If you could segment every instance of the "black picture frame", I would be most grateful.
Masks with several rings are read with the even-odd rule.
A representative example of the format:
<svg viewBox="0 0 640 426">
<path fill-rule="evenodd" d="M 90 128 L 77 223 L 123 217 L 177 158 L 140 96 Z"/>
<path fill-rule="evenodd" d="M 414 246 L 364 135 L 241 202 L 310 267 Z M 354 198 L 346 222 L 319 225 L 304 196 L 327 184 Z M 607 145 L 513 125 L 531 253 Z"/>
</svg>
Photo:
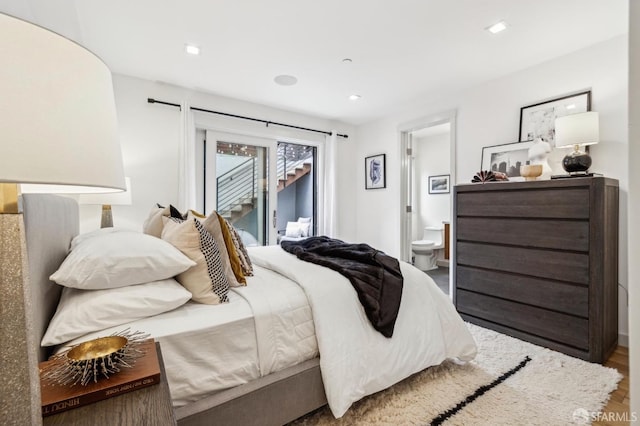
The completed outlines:
<svg viewBox="0 0 640 426">
<path fill-rule="evenodd" d="M 555 146 L 555 118 L 576 113 L 586 112 L 591 110 L 591 90 L 587 90 L 536 103 L 521 108 L 520 114 L 519 135 L 519 141 L 532 141 L 539 137 L 544 141 L 549 143 L 553 149 Z"/>
<path fill-rule="evenodd" d="M 386 154 L 379 154 L 365 157 L 365 190 L 374 189 L 381 189 L 386 188 Z"/>
<path fill-rule="evenodd" d="M 450 193 L 450 175 L 437 175 L 428 177 L 428 194 L 445 194 Z"/>
</svg>

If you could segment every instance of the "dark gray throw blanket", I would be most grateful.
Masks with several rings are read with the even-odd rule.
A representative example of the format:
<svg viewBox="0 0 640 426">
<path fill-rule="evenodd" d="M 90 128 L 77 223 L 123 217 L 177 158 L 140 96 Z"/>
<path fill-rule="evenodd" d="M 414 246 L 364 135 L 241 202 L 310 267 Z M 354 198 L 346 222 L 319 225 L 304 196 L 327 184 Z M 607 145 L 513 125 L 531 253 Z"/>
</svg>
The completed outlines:
<svg viewBox="0 0 640 426">
<path fill-rule="evenodd" d="M 392 337 L 395 324 L 400 305 L 403 286 L 403 278 L 398 260 L 365 244 L 351 244 L 324 236 L 308 238 L 298 242 L 284 241 L 280 244 L 284 250 L 297 256 L 299 259 L 330 268 L 348 278 L 355 290 L 368 318 L 375 329 L 386 337 Z"/>
</svg>

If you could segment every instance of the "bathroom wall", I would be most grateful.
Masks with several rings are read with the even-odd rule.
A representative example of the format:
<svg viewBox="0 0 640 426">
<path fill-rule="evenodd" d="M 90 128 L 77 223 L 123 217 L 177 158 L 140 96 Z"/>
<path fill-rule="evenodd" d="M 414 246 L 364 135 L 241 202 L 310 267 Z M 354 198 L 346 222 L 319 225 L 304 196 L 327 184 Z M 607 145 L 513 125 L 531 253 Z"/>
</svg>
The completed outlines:
<svg viewBox="0 0 640 426">
<path fill-rule="evenodd" d="M 443 227 L 443 221 L 449 221 L 451 217 L 451 193 L 445 194 L 429 194 L 428 176 L 450 175 L 450 141 L 449 124 L 440 125 L 436 134 L 414 138 L 414 197 L 414 204 L 416 211 L 413 216 L 412 231 L 413 240 L 422 239 L 424 227 L 429 226 Z"/>
</svg>

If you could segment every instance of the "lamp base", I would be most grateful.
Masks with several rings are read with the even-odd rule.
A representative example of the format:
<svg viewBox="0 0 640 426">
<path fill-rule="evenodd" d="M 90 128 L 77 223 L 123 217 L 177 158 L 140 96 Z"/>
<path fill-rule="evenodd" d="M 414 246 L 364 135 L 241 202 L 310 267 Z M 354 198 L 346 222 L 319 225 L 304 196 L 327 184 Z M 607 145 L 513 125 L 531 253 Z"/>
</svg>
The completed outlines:
<svg viewBox="0 0 640 426">
<path fill-rule="evenodd" d="M 3 294 L 0 298 L 0 342 L 0 363 L 2 370 L 0 377 L 0 386 L 3 390 L 0 396 L 3 424 L 26 425 L 42 425 L 40 386 L 38 367 L 38 356 L 36 350 L 38 344 L 32 311 L 37 308 L 32 305 L 31 290 L 28 274 L 29 272 L 23 214 L 0 214 L 0 290 Z"/>
<path fill-rule="evenodd" d="M 594 173 L 584 172 L 582 173 L 575 173 L 563 175 L 553 175 L 552 174 L 551 179 L 556 179 L 575 178 L 581 178 L 588 177 L 603 176 L 603 175 L 599 173 Z"/>
<path fill-rule="evenodd" d="M 581 151 L 579 145 L 574 145 L 574 151 L 563 158 L 562 164 L 565 171 L 566 171 L 570 174 L 577 173 L 586 173 L 591 165 L 592 164 L 592 160 L 588 153 Z"/>
<path fill-rule="evenodd" d="M 113 227 L 112 210 L 111 205 L 107 204 L 101 206 L 102 207 L 101 228 L 104 228 Z"/>
</svg>

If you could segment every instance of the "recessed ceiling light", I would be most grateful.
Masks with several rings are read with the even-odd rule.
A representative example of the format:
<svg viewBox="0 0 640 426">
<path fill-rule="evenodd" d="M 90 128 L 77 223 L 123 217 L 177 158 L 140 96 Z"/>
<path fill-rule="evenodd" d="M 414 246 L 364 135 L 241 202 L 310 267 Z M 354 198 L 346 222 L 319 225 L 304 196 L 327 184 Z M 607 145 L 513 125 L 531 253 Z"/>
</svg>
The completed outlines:
<svg viewBox="0 0 640 426">
<path fill-rule="evenodd" d="M 486 30 L 492 33 L 492 34 L 496 34 L 506 29 L 507 27 L 506 22 L 504 21 L 500 21 L 486 28 Z"/>
<path fill-rule="evenodd" d="M 291 86 L 296 84 L 298 80 L 295 76 L 287 75 L 279 75 L 274 78 L 275 83 L 276 83 L 283 86 Z"/>
<path fill-rule="evenodd" d="M 199 55 L 200 53 L 200 48 L 197 46 L 189 44 L 187 44 L 186 43 L 185 48 L 186 53 L 193 55 Z"/>
<path fill-rule="evenodd" d="M 571 110 L 576 108 L 576 105 L 574 104 L 570 104 L 566 106 L 567 111 L 568 110 Z"/>
<path fill-rule="evenodd" d="M 349 58 L 345 58 L 341 61 L 344 63 L 352 63 L 353 61 L 353 60 Z"/>
<path fill-rule="evenodd" d="M 352 101 L 356 101 L 360 99 L 361 99 L 361 95 L 355 94 L 350 95 L 348 98 L 348 99 Z"/>
</svg>

